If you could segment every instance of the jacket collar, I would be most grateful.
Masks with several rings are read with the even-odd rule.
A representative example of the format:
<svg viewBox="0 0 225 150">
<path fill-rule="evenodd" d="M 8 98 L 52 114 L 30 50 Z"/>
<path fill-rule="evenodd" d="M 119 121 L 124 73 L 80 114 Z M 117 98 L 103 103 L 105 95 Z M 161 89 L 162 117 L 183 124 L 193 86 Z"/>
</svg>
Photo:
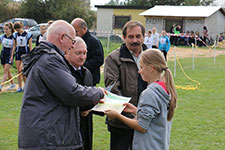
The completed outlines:
<svg viewBox="0 0 225 150">
<path fill-rule="evenodd" d="M 134 61 L 132 56 L 125 44 L 124 42 L 120 48 L 120 59 L 126 61 L 132 61 L 133 62 Z M 144 43 L 142 46 L 143 51 L 147 49 L 147 47 Z"/>
<path fill-rule="evenodd" d="M 82 39 L 87 39 L 90 35 L 90 33 L 88 29 L 87 28 L 87 32 L 82 36 Z"/>
</svg>

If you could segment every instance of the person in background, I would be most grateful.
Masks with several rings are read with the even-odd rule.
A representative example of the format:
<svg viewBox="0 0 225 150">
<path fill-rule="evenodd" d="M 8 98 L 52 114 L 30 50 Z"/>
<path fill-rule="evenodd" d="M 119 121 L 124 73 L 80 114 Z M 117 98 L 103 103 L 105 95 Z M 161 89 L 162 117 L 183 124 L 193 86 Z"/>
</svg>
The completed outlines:
<svg viewBox="0 0 225 150">
<path fill-rule="evenodd" d="M 169 38 L 168 39 L 167 34 L 165 30 L 163 30 L 161 34 L 162 34 L 162 35 L 159 40 L 159 48 L 158 48 L 164 55 L 166 62 L 167 60 L 167 54 L 170 48 L 170 44 L 171 46 Z"/>
<path fill-rule="evenodd" d="M 5 33 L 0 36 L 0 44 L 2 44 L 1 59 L 1 63 L 3 67 L 3 77 L 0 86 L 0 93 L 4 84 L 3 83 L 7 80 L 7 76 L 9 80 L 10 78 L 11 80 L 12 76 L 10 72 L 10 69 L 13 63 L 10 58 L 11 58 L 11 53 L 13 45 L 13 38 L 14 28 L 12 23 L 6 23 L 3 28 Z M 11 86 L 7 89 L 10 90 L 14 88 L 15 88 L 15 85 L 12 79 L 11 82 L 10 80 Z"/>
<path fill-rule="evenodd" d="M 114 119 L 118 119 L 128 125 L 129 127 L 134 129 L 134 137 L 132 150 L 168 150 L 169 148 L 170 136 L 171 132 L 172 120 L 175 111 L 177 99 L 177 95 L 174 83 L 172 74 L 168 67 L 166 62 L 162 54 L 159 50 L 150 49 L 143 52 L 141 56 L 139 73 L 140 73 L 144 81 L 148 82 L 148 86 L 141 94 L 139 102 L 137 107 L 136 107 L 130 103 L 123 104 L 126 106 L 124 110 L 125 112 L 129 112 L 135 115 L 135 118 L 131 119 L 118 113 L 118 112 L 111 110 L 106 110 L 105 113 L 109 118 Z"/>
<path fill-rule="evenodd" d="M 47 26 L 46 25 L 42 25 L 41 24 L 40 29 L 41 34 L 37 36 L 36 42 L 36 46 L 37 46 L 41 43 L 40 42 L 44 40 L 44 37 L 43 37 L 47 30 Z"/>
<path fill-rule="evenodd" d="M 49 28 L 54 21 L 55 20 L 50 20 L 46 23 L 48 24 L 47 28 Z M 47 38 L 47 32 L 45 32 L 43 36 L 43 40 L 46 40 Z"/>
<path fill-rule="evenodd" d="M 80 130 L 80 114 L 79 107 L 92 105 L 98 103 L 104 96 L 104 88 L 90 87 L 79 85 L 76 79 L 72 75 L 75 71 L 72 65 L 68 62 L 64 56 L 67 50 L 73 49 L 76 42 L 75 40 L 75 30 L 67 21 L 59 20 L 53 23 L 48 29 L 47 40 L 43 41 L 28 54 L 22 58 L 24 66 L 23 73 L 27 78 L 20 115 L 18 143 L 19 150 L 68 150 L 82 150 L 83 145 Z"/>
<path fill-rule="evenodd" d="M 189 31 L 186 31 L 186 32 L 184 36 L 184 41 L 186 46 L 190 46 L 189 43 L 190 37 L 189 33 L 190 35 Z"/>
<path fill-rule="evenodd" d="M 14 29 L 17 31 L 13 33 L 14 40 L 13 45 L 11 56 L 11 61 L 13 61 L 14 50 L 15 52 L 16 50 L 16 55 L 15 59 L 17 71 L 18 74 L 21 73 L 22 69 L 22 63 L 21 56 L 25 54 L 28 54 L 32 49 L 32 34 L 23 30 L 24 25 L 23 24 L 22 22 L 15 22 L 14 27 Z M 26 79 L 23 75 L 19 75 L 18 78 L 18 83 L 19 87 L 16 92 L 22 92 L 22 77 L 25 85 Z"/>
<path fill-rule="evenodd" d="M 158 48 L 159 36 L 158 32 L 157 34 L 157 30 L 154 26 L 152 29 L 152 36 L 153 40 L 152 44 L 152 48 Z"/>
<path fill-rule="evenodd" d="M 195 33 L 196 42 L 197 46 L 200 46 L 198 47 L 202 46 L 202 44 L 200 34 L 197 30 Z"/>
<path fill-rule="evenodd" d="M 101 75 L 100 72 L 100 67 L 103 65 L 104 61 L 104 54 L 102 45 L 100 41 L 94 35 L 90 34 L 89 30 L 88 30 L 86 21 L 80 18 L 75 18 L 71 23 L 74 28 L 76 31 L 76 35 L 82 38 L 85 42 L 87 46 L 87 58 L 84 64 L 84 66 L 90 70 L 92 74 L 93 78 L 93 85 L 99 84 Z"/>
<path fill-rule="evenodd" d="M 174 30 L 176 26 L 175 22 L 171 27 L 170 30 L 170 40 L 173 45 L 175 41 Z"/>
<path fill-rule="evenodd" d="M 75 71 L 74 71 L 72 75 L 74 76 L 79 84 L 87 86 L 93 86 L 93 81 L 91 72 L 85 67 L 83 65 L 86 59 L 87 53 L 87 47 L 85 43 L 82 38 L 78 37 L 75 38 L 76 42 L 73 48 L 69 50 L 66 51 L 65 56 L 68 61 L 73 65 Z M 81 117 L 80 124 L 82 140 L 83 140 L 83 144 L 84 150 L 91 150 L 92 148 L 92 139 L 93 125 L 89 123 L 90 117 L 92 115 L 89 115 L 90 109 L 94 107 L 96 105 L 89 105 L 91 106 L 81 107 L 80 106 Z"/>
<path fill-rule="evenodd" d="M 139 100 L 139 96 L 142 91 L 147 87 L 147 83 L 143 81 L 138 71 L 140 68 L 139 62 L 142 52 L 148 48 L 144 43 L 145 28 L 140 22 L 131 20 L 132 21 L 127 22 L 122 29 L 123 39 L 124 37 L 124 43 L 117 49 L 113 51 L 107 56 L 105 60 L 104 71 L 104 77 L 105 87 L 115 84 L 110 92 L 127 97 L 131 97 L 130 101 L 133 105 L 137 106 Z M 118 119 L 108 119 L 107 117 L 106 121 L 110 135 L 110 150 L 127 150 L 132 149 L 133 129 L 132 129 Z M 121 114 L 131 118 L 135 117 L 131 113 L 123 112 Z"/>
<path fill-rule="evenodd" d="M 223 33 L 220 33 L 218 40 L 220 42 L 222 42 L 224 39 Z"/>
<path fill-rule="evenodd" d="M 195 44 L 195 35 L 194 31 L 192 31 L 190 32 L 189 45 L 193 46 L 191 45 L 194 44 Z"/>
<path fill-rule="evenodd" d="M 180 35 L 181 31 L 181 27 L 178 23 L 174 29 L 175 39 L 175 41 L 174 45 L 176 46 L 180 44 L 180 38 L 181 40 Z"/>
<path fill-rule="evenodd" d="M 53 25 L 54 20 L 49 20 L 47 23 L 49 28 L 51 25 L 52 23 Z"/>
<path fill-rule="evenodd" d="M 152 36 L 151 35 L 152 33 L 150 29 L 147 33 L 147 36 L 145 36 L 144 41 L 144 43 L 148 48 L 152 48 L 153 40 Z"/>
<path fill-rule="evenodd" d="M 208 30 L 206 26 L 203 26 L 203 36 L 202 37 L 204 42 L 206 43 L 209 38 L 208 35 Z"/>
</svg>

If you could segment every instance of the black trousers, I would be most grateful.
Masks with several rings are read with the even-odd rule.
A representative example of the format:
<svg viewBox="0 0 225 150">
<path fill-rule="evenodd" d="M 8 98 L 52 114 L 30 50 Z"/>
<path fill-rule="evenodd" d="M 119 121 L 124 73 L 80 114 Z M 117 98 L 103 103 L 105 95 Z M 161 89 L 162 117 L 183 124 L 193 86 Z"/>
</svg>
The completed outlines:
<svg viewBox="0 0 225 150">
<path fill-rule="evenodd" d="M 126 129 L 113 127 L 109 125 L 108 124 L 108 129 L 110 132 L 110 150 L 132 150 L 133 135 L 134 131 L 133 129 Z"/>
<path fill-rule="evenodd" d="M 155 49 L 159 48 L 155 45 L 152 45 L 152 48 L 157 48 Z"/>
<path fill-rule="evenodd" d="M 165 60 L 167 61 L 167 52 L 166 51 L 162 51 L 164 55 Z"/>
<path fill-rule="evenodd" d="M 81 117 L 81 133 L 84 147 L 83 150 L 92 150 L 92 145 L 93 129 L 93 116 L 91 112 L 85 117 Z"/>
</svg>

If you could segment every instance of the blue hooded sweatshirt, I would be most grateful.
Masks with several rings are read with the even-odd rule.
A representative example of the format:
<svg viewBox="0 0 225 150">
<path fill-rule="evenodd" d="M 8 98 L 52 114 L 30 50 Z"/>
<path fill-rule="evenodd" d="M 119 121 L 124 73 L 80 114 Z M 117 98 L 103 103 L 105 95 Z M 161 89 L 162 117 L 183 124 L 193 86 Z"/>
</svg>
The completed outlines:
<svg viewBox="0 0 225 150">
<path fill-rule="evenodd" d="M 170 41 L 168 37 L 166 36 L 161 36 L 159 40 L 159 47 L 158 45 L 159 50 L 163 51 L 168 52 L 170 47 Z"/>
</svg>

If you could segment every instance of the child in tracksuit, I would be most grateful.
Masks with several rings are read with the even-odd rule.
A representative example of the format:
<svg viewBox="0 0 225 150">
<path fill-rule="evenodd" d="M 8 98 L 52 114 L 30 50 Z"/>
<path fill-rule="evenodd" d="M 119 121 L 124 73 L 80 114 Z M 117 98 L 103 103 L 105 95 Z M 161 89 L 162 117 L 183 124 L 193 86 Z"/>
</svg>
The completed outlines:
<svg viewBox="0 0 225 150">
<path fill-rule="evenodd" d="M 164 55 L 166 62 L 167 60 L 167 52 L 169 51 L 170 47 L 170 41 L 166 34 L 166 31 L 164 30 L 163 29 L 162 34 L 159 40 L 159 45 L 158 49 L 162 51 Z"/>
</svg>

